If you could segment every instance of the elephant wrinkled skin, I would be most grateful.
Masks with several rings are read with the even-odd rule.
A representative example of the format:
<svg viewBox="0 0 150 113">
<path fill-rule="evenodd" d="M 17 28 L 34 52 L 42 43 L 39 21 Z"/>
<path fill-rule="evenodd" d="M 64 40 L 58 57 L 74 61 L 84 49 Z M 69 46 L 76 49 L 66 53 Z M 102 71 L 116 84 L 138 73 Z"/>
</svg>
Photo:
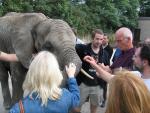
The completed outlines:
<svg viewBox="0 0 150 113">
<path fill-rule="evenodd" d="M 13 12 L 6 15 L 2 17 L 0 17 L 0 50 L 5 52 L 8 53 L 16 53 L 17 57 L 18 57 L 20 62 L 13 62 L 7 63 L 9 62 L 0 61 L 0 77 L 2 89 L 2 91 L 4 99 L 4 105 L 6 109 L 16 102 L 21 98 L 23 94 L 22 85 L 23 82 L 32 57 L 32 54 L 42 50 L 47 50 L 53 53 L 57 57 L 60 67 L 63 72 L 64 78 L 64 80 L 62 84 L 65 85 L 66 75 L 64 68 L 69 62 L 72 62 L 76 64 L 77 68 L 76 74 L 80 71 L 81 65 L 81 61 L 77 54 L 75 50 L 75 36 L 68 24 L 62 20 L 56 19 L 48 19 L 44 14 L 40 13 L 17 13 Z M 12 97 L 11 99 L 10 92 L 8 86 L 8 72 L 10 73 L 12 82 Z"/>
</svg>

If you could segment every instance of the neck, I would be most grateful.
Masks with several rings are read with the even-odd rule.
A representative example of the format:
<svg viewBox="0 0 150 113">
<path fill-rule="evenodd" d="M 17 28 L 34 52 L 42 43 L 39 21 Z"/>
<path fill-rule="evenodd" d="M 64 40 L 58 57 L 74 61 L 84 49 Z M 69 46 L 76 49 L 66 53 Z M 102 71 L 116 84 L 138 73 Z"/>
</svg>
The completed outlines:
<svg viewBox="0 0 150 113">
<path fill-rule="evenodd" d="M 92 44 L 91 45 L 92 50 L 96 53 L 98 53 L 100 49 L 100 47 L 97 47 Z"/>
<path fill-rule="evenodd" d="M 142 78 L 146 78 L 144 79 L 149 78 L 150 80 L 150 66 L 146 66 L 148 67 L 144 67 L 143 74 Z"/>
<path fill-rule="evenodd" d="M 109 44 L 107 43 L 105 44 L 101 45 L 104 47 L 105 47 Z"/>
</svg>

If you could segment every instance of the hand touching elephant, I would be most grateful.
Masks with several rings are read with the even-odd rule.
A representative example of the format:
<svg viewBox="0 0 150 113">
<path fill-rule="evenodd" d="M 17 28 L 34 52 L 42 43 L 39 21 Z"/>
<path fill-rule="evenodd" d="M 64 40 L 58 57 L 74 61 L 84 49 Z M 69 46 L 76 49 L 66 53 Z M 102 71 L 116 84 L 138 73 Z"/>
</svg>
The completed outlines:
<svg viewBox="0 0 150 113">
<path fill-rule="evenodd" d="M 65 84 L 66 75 L 65 72 L 65 67 L 69 62 L 73 62 L 78 67 L 76 73 L 76 75 L 79 71 L 81 67 L 81 62 L 75 50 L 75 36 L 71 29 L 67 23 L 61 20 L 53 19 L 47 19 L 46 16 L 40 13 L 11 13 L 1 18 L 0 19 L 0 50 L 1 50 L 7 53 L 15 53 L 17 56 L 20 62 L 10 62 L 12 63 L 4 62 L 0 61 L 0 78 L 3 92 L 4 102 L 5 107 L 9 107 L 7 106 L 10 105 L 11 99 L 10 93 L 8 87 L 8 72 L 9 72 L 12 78 L 12 87 L 13 91 L 12 96 L 12 103 L 14 103 L 19 100 L 18 99 L 22 97 L 23 92 L 22 88 L 22 84 L 27 70 L 30 64 L 30 61 L 32 57 L 32 54 L 45 49 L 55 54 L 58 60 L 60 67 L 64 74 L 64 80 L 63 84 Z"/>
</svg>

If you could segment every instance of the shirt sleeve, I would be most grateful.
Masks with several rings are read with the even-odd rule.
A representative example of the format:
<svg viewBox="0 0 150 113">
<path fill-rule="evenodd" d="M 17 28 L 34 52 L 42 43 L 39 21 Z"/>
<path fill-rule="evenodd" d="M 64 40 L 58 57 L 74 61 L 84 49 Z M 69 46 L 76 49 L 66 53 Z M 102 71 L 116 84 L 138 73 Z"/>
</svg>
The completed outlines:
<svg viewBox="0 0 150 113">
<path fill-rule="evenodd" d="M 78 107 L 80 102 L 80 94 L 79 87 L 78 86 L 75 78 L 68 78 L 67 83 L 68 81 L 68 89 L 71 93 L 71 97 L 72 101 L 71 99 L 72 103 L 72 108 Z"/>
</svg>

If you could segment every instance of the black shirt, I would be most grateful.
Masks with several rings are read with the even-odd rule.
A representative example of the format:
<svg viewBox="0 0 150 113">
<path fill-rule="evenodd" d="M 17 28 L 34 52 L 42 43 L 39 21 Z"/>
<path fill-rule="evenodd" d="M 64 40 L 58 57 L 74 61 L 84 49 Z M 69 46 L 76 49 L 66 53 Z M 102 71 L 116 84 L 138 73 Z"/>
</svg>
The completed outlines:
<svg viewBox="0 0 150 113">
<path fill-rule="evenodd" d="M 94 53 L 94 52 L 91 47 L 91 43 L 90 43 L 86 45 L 81 44 L 77 44 L 76 46 L 76 50 L 79 56 L 82 61 L 82 67 L 87 73 L 91 75 L 94 79 L 91 79 L 87 77 L 80 72 L 77 77 L 77 81 L 79 85 L 82 82 L 87 85 L 90 86 L 96 86 L 100 84 L 100 85 L 103 84 L 104 81 L 96 76 L 96 70 L 88 63 L 83 60 L 83 58 L 87 55 L 91 56 L 96 59 L 98 63 L 104 63 L 105 65 L 109 65 L 109 56 L 107 52 L 100 47 L 100 50 L 98 54 Z"/>
<path fill-rule="evenodd" d="M 113 53 L 113 48 L 108 44 L 107 46 L 103 48 L 103 49 L 107 51 L 109 55 L 109 60 L 110 60 Z"/>
</svg>

